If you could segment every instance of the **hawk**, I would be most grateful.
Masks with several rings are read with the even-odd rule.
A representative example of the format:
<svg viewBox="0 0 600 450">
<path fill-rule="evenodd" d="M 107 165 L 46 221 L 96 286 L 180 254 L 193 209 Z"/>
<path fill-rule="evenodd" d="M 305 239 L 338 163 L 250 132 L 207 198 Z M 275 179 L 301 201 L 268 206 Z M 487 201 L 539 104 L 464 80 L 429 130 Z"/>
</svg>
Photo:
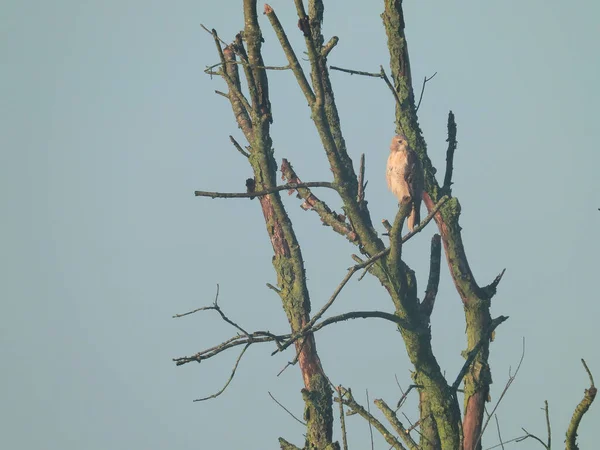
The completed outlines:
<svg viewBox="0 0 600 450">
<path fill-rule="evenodd" d="M 422 165 L 417 155 L 409 145 L 406 136 L 400 134 L 393 137 L 390 147 L 390 154 L 388 158 L 386 175 L 388 187 L 401 203 L 404 197 L 410 197 L 412 205 L 410 214 L 408 218 L 408 229 L 413 232 L 415 226 L 420 222 L 420 209 L 424 184 L 424 175 Z"/>
</svg>

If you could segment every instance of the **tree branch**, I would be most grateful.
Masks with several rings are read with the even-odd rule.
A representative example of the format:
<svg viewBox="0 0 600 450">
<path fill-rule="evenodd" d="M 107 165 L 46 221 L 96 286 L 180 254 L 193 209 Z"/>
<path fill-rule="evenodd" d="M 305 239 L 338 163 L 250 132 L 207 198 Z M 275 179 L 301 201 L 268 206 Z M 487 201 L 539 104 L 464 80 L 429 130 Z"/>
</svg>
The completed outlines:
<svg viewBox="0 0 600 450">
<path fill-rule="evenodd" d="M 297 188 L 298 196 L 304 200 L 301 208 L 305 210 L 312 209 L 319 215 L 323 224 L 327 226 L 331 226 L 334 231 L 341 235 L 346 237 L 350 242 L 355 242 L 358 237 L 356 233 L 346 221 L 346 217 L 331 210 L 328 205 L 313 194 L 309 188 Z M 287 159 L 283 159 L 281 165 L 282 179 L 290 183 L 303 184 Z"/>
<path fill-rule="evenodd" d="M 340 390 L 342 394 L 340 398 L 335 398 L 334 401 L 340 401 L 345 405 L 350 408 L 352 412 L 358 414 L 369 422 L 383 436 L 387 443 L 391 445 L 393 449 L 403 450 L 407 450 L 398 439 L 380 422 L 372 415 L 365 410 L 365 408 L 358 404 L 354 399 L 350 390 L 340 386 Z"/>
<path fill-rule="evenodd" d="M 516 369 L 514 375 L 509 372 L 509 378 L 499 398 L 484 424 L 483 425 L 475 443 L 476 446 L 480 444 L 483 435 L 488 425 L 491 418 L 495 413 L 497 409 L 504 397 L 506 393 L 516 378 L 519 372 L 521 366 L 524 359 L 525 353 L 525 340 L 523 337 L 522 346 L 522 354 Z"/>
<path fill-rule="evenodd" d="M 426 83 L 433 79 L 437 74 L 437 72 L 435 72 L 430 78 L 424 77 L 424 81 L 423 82 L 421 91 L 418 103 L 415 109 L 415 113 L 418 112 L 423 96 L 425 88 Z"/>
<path fill-rule="evenodd" d="M 442 192 L 449 195 L 451 194 L 452 177 L 453 169 L 453 163 L 454 153 L 457 147 L 457 142 L 456 138 L 457 132 L 457 126 L 455 121 L 455 117 L 452 111 L 450 111 L 448 117 L 447 130 L 448 128 L 448 137 L 446 141 L 448 144 L 446 155 L 446 168 L 443 187 L 442 188 Z"/>
<path fill-rule="evenodd" d="M 277 36 L 291 68 L 301 89 L 310 105 L 315 101 L 315 95 L 313 92 L 295 53 L 281 24 L 271 5 L 265 4 L 264 9 L 264 13 L 268 18 Z"/>
<path fill-rule="evenodd" d="M 274 402 L 278 405 L 293 418 L 298 422 L 303 425 L 306 426 L 306 423 L 299 419 L 290 411 L 275 398 L 271 393 L 272 392 L 268 392 L 268 394 Z"/>
<path fill-rule="evenodd" d="M 582 358 L 581 361 L 590 379 L 590 387 L 584 391 L 584 397 L 575 409 L 566 434 L 566 450 L 577 450 L 578 446 L 576 442 L 577 433 L 581 420 L 593 402 L 597 393 L 597 389 L 594 384 L 593 376 L 586 363 Z"/>
<path fill-rule="evenodd" d="M 403 425 L 399 420 L 394 411 L 381 399 L 376 399 L 374 402 L 376 406 L 380 409 L 388 421 L 392 426 L 396 432 L 404 442 L 410 450 L 419 450 L 419 446 L 417 444 L 410 435 L 410 433 Z"/>
<path fill-rule="evenodd" d="M 337 190 L 336 186 L 330 182 L 308 182 L 304 183 L 289 183 L 284 185 L 278 186 L 263 190 L 249 193 L 248 192 L 242 193 L 228 193 L 204 191 L 195 191 L 195 196 L 200 197 L 223 198 L 241 198 L 258 197 L 266 195 L 285 190 L 313 187 L 323 187 L 335 190 Z"/>
<path fill-rule="evenodd" d="M 432 238 L 431 242 L 430 261 L 430 266 L 428 282 L 424 298 L 420 307 L 421 312 L 427 316 L 430 316 L 433 310 L 434 305 L 438 290 L 440 277 L 441 265 L 441 240 L 440 235 L 436 233 Z"/>
<path fill-rule="evenodd" d="M 252 343 L 247 343 L 242 351 L 238 357 L 233 368 L 230 376 L 225 384 L 222 389 L 217 392 L 216 393 L 206 397 L 193 400 L 195 402 L 199 402 L 215 398 L 222 394 L 230 384 L 235 374 L 240 361 L 246 351 L 251 344 Z"/>
</svg>

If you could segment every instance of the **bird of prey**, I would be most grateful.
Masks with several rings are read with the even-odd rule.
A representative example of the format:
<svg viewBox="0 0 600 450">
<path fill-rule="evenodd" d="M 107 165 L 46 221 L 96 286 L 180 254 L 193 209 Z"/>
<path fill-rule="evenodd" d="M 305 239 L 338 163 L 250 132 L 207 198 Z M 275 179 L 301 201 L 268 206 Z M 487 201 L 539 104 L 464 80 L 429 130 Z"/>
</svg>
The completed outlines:
<svg viewBox="0 0 600 450">
<path fill-rule="evenodd" d="M 400 134 L 393 137 L 390 147 L 390 154 L 388 158 L 386 175 L 388 188 L 398 199 L 401 203 L 404 197 L 410 197 L 411 204 L 411 210 L 408 220 L 408 229 L 413 232 L 415 226 L 420 222 L 420 209 L 424 185 L 424 175 L 422 165 L 415 151 L 409 146 L 406 136 Z"/>
</svg>

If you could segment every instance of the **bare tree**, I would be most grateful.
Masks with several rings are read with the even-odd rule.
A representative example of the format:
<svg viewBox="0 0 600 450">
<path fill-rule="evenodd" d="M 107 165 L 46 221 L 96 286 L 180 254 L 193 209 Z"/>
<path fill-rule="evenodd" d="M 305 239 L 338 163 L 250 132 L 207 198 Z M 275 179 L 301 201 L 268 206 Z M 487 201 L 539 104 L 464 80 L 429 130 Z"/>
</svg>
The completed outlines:
<svg viewBox="0 0 600 450">
<path fill-rule="evenodd" d="M 273 8 L 265 4 L 264 11 L 287 58 L 287 67 L 266 67 L 261 52 L 262 39 L 256 0 L 243 0 L 244 28 L 231 43 L 223 41 L 214 30 L 210 30 L 221 62 L 206 71 L 225 80 L 228 92 L 217 92 L 229 99 L 237 122 L 247 141 L 245 148 L 232 138 L 235 147 L 248 161 L 255 176 L 247 181 L 247 192 L 233 193 L 197 191 L 195 195 L 216 198 L 256 198 L 260 204 L 273 249 L 273 266 L 277 276 L 277 286 L 270 286 L 279 296 L 289 323 L 289 333 L 276 335 L 265 331 L 249 331 L 230 320 L 217 303 L 192 312 L 214 309 L 239 332 L 227 341 L 193 355 L 175 359 L 177 365 L 208 359 L 230 348 L 241 346 L 241 353 L 223 390 L 207 398 L 218 396 L 229 384 L 246 349 L 252 344 L 275 343 L 274 355 L 293 345 L 296 353 L 293 365 L 297 363 L 304 381 L 303 398 L 305 405 L 306 449 L 335 449 L 341 447 L 332 439 L 334 419 L 334 397 L 343 413 L 345 407 L 365 418 L 395 449 L 480 449 L 482 433 L 489 418 L 484 413 L 491 382 L 489 361 L 490 344 L 493 332 L 508 317 L 490 315 L 490 305 L 505 270 L 487 285 L 480 285 L 472 274 L 463 242 L 459 222 L 461 204 L 452 194 L 453 157 L 457 146 L 455 118 L 451 111 L 448 116 L 448 144 L 445 173 L 441 183 L 436 177 L 418 121 L 401 0 L 385 0 L 382 17 L 387 36 L 391 74 L 380 68 L 379 72 L 369 73 L 327 66 L 327 58 L 338 42 L 337 36 L 325 42 L 321 29 L 324 9 L 322 0 L 308 0 L 308 12 L 302 0 L 295 0 L 299 30 L 303 34 L 311 72 L 305 72 Z M 395 103 L 396 133 L 404 135 L 418 156 L 424 173 L 423 200 L 430 214 L 413 230 L 403 235 L 404 223 L 411 210 L 411 198 L 403 198 L 393 224 L 384 222 L 389 238 L 389 245 L 375 230 L 365 198 L 364 154 L 357 173 L 347 151 L 330 78 L 330 69 L 379 78 L 389 87 Z M 420 418 L 416 425 L 406 428 L 396 414 L 396 410 L 380 399 L 373 402 L 389 423 L 385 425 L 366 408 L 357 403 L 350 389 L 332 385 L 323 369 L 318 355 L 315 333 L 325 326 L 354 318 L 376 318 L 392 322 L 398 327 L 413 369 L 413 387 L 419 394 Z M 303 183 L 288 160 L 282 160 L 279 169 L 287 184 L 277 186 L 277 166 L 270 133 L 272 118 L 267 72 L 279 69 L 290 69 L 305 97 L 333 176 L 333 181 Z M 302 201 L 301 208 L 315 212 L 323 223 L 357 247 L 363 256 L 353 255 L 355 262 L 322 309 L 311 315 L 311 304 L 301 250 L 294 228 L 280 196 L 283 190 L 294 191 Z M 440 275 L 442 244 L 450 273 L 463 304 L 466 322 L 467 345 L 463 369 L 449 380 L 445 377 L 434 355 L 431 343 L 430 318 L 435 302 Z M 336 316 L 324 316 L 351 277 L 362 269 L 378 279 L 389 295 L 394 312 L 354 311 Z M 419 298 L 415 273 L 402 258 L 402 247 L 433 219 L 440 232 L 432 237 L 428 283 L 421 301 Z M 593 400 L 596 391 L 593 382 L 586 392 L 586 405 L 579 406 L 569 429 L 572 442 L 568 448 L 576 448 L 574 438 L 579 421 Z M 343 214 L 337 213 L 313 192 L 314 188 L 334 189 L 343 205 Z M 281 449 L 299 448 L 280 437 Z M 459 391 L 462 387 L 463 413 L 459 404 Z"/>
</svg>

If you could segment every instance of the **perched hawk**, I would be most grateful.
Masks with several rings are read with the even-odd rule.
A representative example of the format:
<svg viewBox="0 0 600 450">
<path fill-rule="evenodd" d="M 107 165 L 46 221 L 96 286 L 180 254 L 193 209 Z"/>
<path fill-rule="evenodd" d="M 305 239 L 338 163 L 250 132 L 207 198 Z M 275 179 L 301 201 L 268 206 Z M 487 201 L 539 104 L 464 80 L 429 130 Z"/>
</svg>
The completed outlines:
<svg viewBox="0 0 600 450">
<path fill-rule="evenodd" d="M 412 209 L 408 219 L 408 227 L 411 232 L 420 221 L 420 209 L 424 184 L 424 177 L 422 165 L 416 153 L 410 147 L 405 136 L 401 134 L 393 137 L 390 147 L 390 153 L 387 164 L 387 171 L 386 175 L 388 187 L 401 203 L 403 197 L 410 197 L 412 204 Z"/>
</svg>

